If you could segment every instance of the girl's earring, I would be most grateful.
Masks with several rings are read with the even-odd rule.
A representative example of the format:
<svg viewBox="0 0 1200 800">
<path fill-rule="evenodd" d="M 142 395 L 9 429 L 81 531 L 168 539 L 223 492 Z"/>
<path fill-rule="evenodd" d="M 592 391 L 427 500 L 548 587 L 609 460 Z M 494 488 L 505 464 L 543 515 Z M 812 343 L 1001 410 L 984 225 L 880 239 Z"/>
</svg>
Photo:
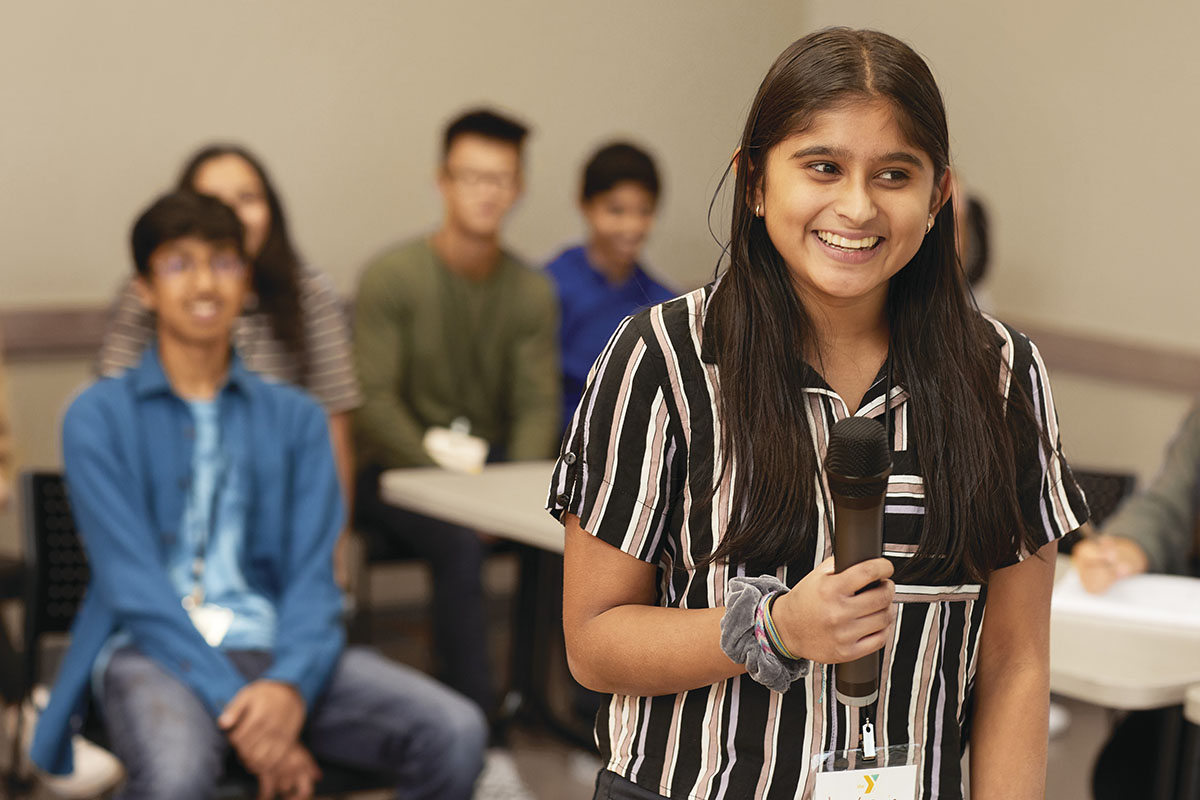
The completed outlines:
<svg viewBox="0 0 1200 800">
<path fill-rule="evenodd" d="M 754 209 L 754 213 L 756 217 L 762 217 L 762 204 L 757 204 Z"/>
<path fill-rule="evenodd" d="M 927 235 L 930 232 L 934 224 L 934 215 L 930 214 L 928 219 L 926 231 Z"/>
</svg>

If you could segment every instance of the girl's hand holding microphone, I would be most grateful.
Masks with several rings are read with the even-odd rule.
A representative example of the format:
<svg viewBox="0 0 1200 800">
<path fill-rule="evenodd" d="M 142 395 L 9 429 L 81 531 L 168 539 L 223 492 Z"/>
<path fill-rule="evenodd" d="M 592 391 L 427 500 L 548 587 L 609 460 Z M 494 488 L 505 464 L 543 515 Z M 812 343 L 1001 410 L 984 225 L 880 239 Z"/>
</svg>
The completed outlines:
<svg viewBox="0 0 1200 800">
<path fill-rule="evenodd" d="M 771 615 L 784 644 L 792 653 L 819 663 L 836 664 L 848 662 L 881 649 L 892 633 L 896 612 L 894 604 L 895 585 L 890 579 L 894 569 L 886 558 L 871 559 L 852 566 L 835 575 L 833 557 L 829 557 L 788 592 L 774 601 Z M 872 588 L 858 592 L 876 582 Z"/>
</svg>

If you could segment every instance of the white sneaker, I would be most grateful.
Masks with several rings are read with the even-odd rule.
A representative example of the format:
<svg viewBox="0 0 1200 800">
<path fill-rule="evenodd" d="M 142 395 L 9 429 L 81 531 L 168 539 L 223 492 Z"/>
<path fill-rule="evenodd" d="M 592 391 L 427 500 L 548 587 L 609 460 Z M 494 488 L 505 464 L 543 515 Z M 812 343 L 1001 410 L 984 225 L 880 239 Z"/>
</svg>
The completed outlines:
<svg viewBox="0 0 1200 800">
<path fill-rule="evenodd" d="M 1071 713 L 1066 707 L 1059 703 L 1052 701 L 1049 706 L 1049 721 L 1048 730 L 1049 738 L 1054 739 L 1059 737 L 1066 733 L 1070 726 L 1071 720 Z"/>
<path fill-rule="evenodd" d="M 490 748 L 486 751 L 484 769 L 476 784 L 473 800 L 536 800 L 521 778 L 511 753 L 504 748 Z"/>
<path fill-rule="evenodd" d="M 113 788 L 124 779 L 124 770 L 120 761 L 110 752 L 79 735 L 73 735 L 72 740 L 74 771 L 64 775 L 49 774 L 35 767 L 40 784 L 57 797 L 67 800 L 86 800 L 97 796 Z M 36 686 L 31 694 L 31 702 L 27 702 L 24 707 L 25 718 L 23 731 L 24 749 L 28 753 L 40 711 L 48 703 L 49 691 L 43 686 Z"/>
<path fill-rule="evenodd" d="M 66 775 L 54 775 L 38 770 L 39 783 L 57 797 L 69 800 L 82 800 L 95 797 L 113 788 L 125 778 L 122 763 L 110 752 L 79 735 L 73 735 L 72 742 L 74 761 L 74 771 Z"/>
</svg>

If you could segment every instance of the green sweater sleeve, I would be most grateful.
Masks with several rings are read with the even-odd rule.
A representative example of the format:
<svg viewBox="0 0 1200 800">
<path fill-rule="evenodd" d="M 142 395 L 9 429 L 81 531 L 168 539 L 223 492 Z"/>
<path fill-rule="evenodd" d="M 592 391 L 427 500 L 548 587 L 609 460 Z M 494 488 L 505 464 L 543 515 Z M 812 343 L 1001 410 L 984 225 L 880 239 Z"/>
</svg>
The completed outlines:
<svg viewBox="0 0 1200 800">
<path fill-rule="evenodd" d="M 554 456 L 561 429 L 561 379 L 558 345 L 558 314 L 557 299 L 549 282 L 541 274 L 527 274 L 529 285 L 519 333 L 513 348 L 509 403 L 512 414 L 508 446 L 508 459 L 515 461 L 544 459 Z"/>
<path fill-rule="evenodd" d="M 400 388 L 405 380 L 407 359 L 405 329 L 409 316 L 406 294 L 392 263 L 386 257 L 367 267 L 359 284 L 354 313 L 354 356 L 363 396 L 362 406 L 355 412 L 355 425 L 364 458 L 374 458 L 383 468 L 433 465 L 422 443 L 424 430 L 403 398 Z"/>
<path fill-rule="evenodd" d="M 1197 490 L 1200 479 L 1200 406 L 1196 406 L 1190 413 L 1169 447 L 1162 467 L 1147 489 L 1130 498 L 1105 523 L 1103 532 L 1135 540 L 1147 554 L 1149 572 L 1184 574 L 1194 544 L 1198 517 Z"/>
</svg>

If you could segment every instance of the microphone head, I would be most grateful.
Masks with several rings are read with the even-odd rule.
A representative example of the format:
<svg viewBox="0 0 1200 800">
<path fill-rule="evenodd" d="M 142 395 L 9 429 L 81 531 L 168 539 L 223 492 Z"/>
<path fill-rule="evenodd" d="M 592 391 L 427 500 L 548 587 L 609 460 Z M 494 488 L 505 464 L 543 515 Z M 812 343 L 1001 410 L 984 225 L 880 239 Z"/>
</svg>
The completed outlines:
<svg viewBox="0 0 1200 800">
<path fill-rule="evenodd" d="M 825 461 L 825 468 L 831 489 L 847 497 L 866 497 L 882 493 L 886 487 L 886 479 L 891 470 L 891 458 L 885 427 L 878 420 L 856 416 L 851 416 L 837 422 L 832 426 Z"/>
</svg>

